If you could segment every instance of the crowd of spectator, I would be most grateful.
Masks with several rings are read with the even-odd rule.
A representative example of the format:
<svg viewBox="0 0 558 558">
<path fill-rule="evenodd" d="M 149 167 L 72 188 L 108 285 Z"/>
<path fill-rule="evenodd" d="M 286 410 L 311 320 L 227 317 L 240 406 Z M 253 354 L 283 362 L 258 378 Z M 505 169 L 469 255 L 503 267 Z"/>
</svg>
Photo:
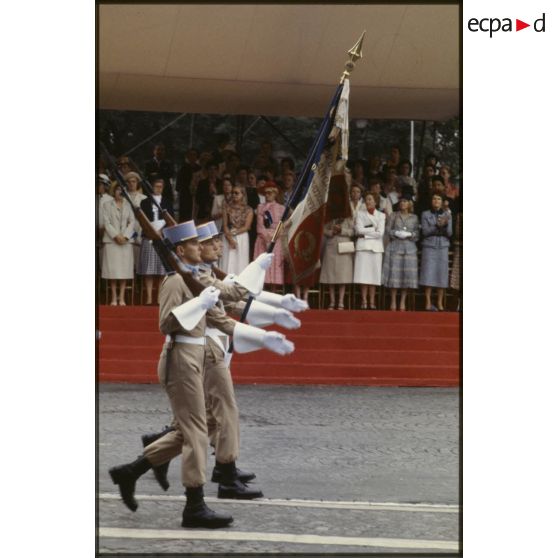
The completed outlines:
<svg viewBox="0 0 558 558">
<path fill-rule="evenodd" d="M 373 154 L 367 159 L 349 161 L 352 181 L 349 191 L 352 216 L 325 223 L 321 265 L 313 276 L 292 286 L 296 295 L 307 300 L 309 289 L 321 283 L 329 295 L 329 309 L 344 309 L 347 286 L 353 284 L 360 299 L 360 309 L 376 309 L 377 288 L 381 286 L 389 291 L 389 309 L 406 311 L 408 293 L 420 287 L 424 288 L 425 310 L 444 310 L 445 288 L 460 291 L 462 210 L 460 188 L 453 180 L 451 168 L 432 153 L 428 154 L 418 173 L 413 173 L 412 161 L 402 158 L 400 148 L 394 144 L 387 155 Z M 227 273 L 238 273 L 254 258 L 266 250 L 293 192 L 297 177 L 294 160 L 288 156 L 276 160 L 271 141 L 262 140 L 259 152 L 252 161 L 243 161 L 224 137 L 214 151 L 189 149 L 180 165 L 176 166 L 166 158 L 165 145 L 154 146 L 152 158 L 144 163 L 141 171 L 151 184 L 158 203 L 180 222 L 192 219 L 198 224 L 213 219 L 223 234 L 224 250 L 219 266 Z M 102 166 L 98 178 L 98 236 L 102 278 L 107 280 L 112 305 L 125 305 L 126 283 L 135 276 L 142 276 L 145 293 L 145 304 L 155 304 L 154 283 L 161 280 L 165 272 L 150 242 L 145 239 L 129 205 L 123 198 L 120 186 Z M 125 180 L 132 203 L 141 208 L 156 228 L 165 226 L 157 207 L 141 190 L 141 176 L 135 170 L 128 156 L 117 158 L 117 165 Z M 274 265 L 266 273 L 267 288 L 283 289 L 293 284 L 281 242 L 276 242 Z M 453 252 L 453 266 L 449 267 L 449 251 Z M 432 298 L 432 289 L 436 289 L 435 305 Z"/>
</svg>

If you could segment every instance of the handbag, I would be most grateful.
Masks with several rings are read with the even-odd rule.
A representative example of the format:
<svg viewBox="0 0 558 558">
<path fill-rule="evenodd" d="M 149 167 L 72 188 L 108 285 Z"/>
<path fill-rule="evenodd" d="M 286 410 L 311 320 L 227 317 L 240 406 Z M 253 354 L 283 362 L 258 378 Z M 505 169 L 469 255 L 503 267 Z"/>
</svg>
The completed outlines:
<svg viewBox="0 0 558 558">
<path fill-rule="evenodd" d="M 344 242 L 339 242 L 337 245 L 338 254 L 347 254 L 354 253 L 355 251 L 355 245 L 353 241 L 342 241 Z"/>
</svg>

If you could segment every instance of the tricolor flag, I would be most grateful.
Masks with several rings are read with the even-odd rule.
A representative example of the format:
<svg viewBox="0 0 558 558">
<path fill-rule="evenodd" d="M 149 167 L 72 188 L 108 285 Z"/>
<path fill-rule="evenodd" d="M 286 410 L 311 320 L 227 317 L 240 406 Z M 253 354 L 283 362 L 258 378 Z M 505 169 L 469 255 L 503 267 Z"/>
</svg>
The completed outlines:
<svg viewBox="0 0 558 558">
<path fill-rule="evenodd" d="M 335 184 L 331 208 L 327 211 L 329 217 L 346 216 L 348 188 L 346 178 L 345 163 L 348 157 L 349 129 L 349 97 L 350 87 L 349 80 L 345 79 L 343 83 L 339 85 L 313 146 L 309 157 L 299 179 L 296 190 L 298 194 L 288 204 L 295 209 L 285 225 L 287 251 L 294 283 L 299 282 L 313 273 L 320 259 L 321 245 L 330 189 L 330 181 Z"/>
</svg>

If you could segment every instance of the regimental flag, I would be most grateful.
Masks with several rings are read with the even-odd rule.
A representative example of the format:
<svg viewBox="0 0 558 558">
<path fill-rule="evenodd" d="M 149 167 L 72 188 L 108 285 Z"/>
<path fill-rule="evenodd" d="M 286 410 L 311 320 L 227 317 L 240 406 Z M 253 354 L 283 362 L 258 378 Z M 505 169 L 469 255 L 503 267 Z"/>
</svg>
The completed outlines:
<svg viewBox="0 0 558 558">
<path fill-rule="evenodd" d="M 326 212 L 332 174 L 338 173 L 345 182 L 344 165 L 348 157 L 348 144 L 349 122 L 348 115 L 350 86 L 347 78 L 334 96 L 334 100 L 322 125 L 311 154 L 305 165 L 309 168 L 306 188 L 300 188 L 302 198 L 285 225 L 287 251 L 294 283 L 298 283 L 313 273 L 319 263 Z M 337 177 L 334 181 L 335 187 L 333 203 L 343 198 L 338 197 L 342 192 Z M 348 193 L 348 186 L 344 189 Z M 341 207 L 341 213 L 345 212 Z"/>
</svg>

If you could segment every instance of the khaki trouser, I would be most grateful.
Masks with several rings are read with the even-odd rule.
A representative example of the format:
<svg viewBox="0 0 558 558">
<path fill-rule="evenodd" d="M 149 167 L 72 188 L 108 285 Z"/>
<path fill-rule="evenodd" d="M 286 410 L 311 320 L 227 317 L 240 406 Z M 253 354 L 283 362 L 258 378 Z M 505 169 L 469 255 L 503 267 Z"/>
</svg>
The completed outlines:
<svg viewBox="0 0 558 558">
<path fill-rule="evenodd" d="M 175 343 L 170 355 L 167 385 L 165 385 L 167 354 L 167 344 L 165 344 L 159 360 L 158 371 L 159 381 L 167 392 L 174 415 L 173 425 L 179 430 L 171 432 L 144 448 L 144 455 L 154 467 L 167 462 L 182 452 L 182 484 L 187 487 L 196 487 L 204 484 L 207 461 L 207 434 L 203 376 L 205 346 L 185 343 Z"/>
<path fill-rule="evenodd" d="M 205 389 L 208 430 L 211 445 L 214 446 L 216 460 L 221 463 L 228 463 L 234 461 L 238 458 L 240 440 L 239 413 L 235 397 L 232 379 L 229 368 L 225 364 L 221 347 L 212 339 L 208 337 L 205 354 L 204 391 Z"/>
<path fill-rule="evenodd" d="M 211 402 L 206 396 L 206 421 L 208 432 L 209 443 L 212 448 L 215 448 L 216 443 L 217 429 L 217 422 L 213 414 L 211 407 Z"/>
</svg>

